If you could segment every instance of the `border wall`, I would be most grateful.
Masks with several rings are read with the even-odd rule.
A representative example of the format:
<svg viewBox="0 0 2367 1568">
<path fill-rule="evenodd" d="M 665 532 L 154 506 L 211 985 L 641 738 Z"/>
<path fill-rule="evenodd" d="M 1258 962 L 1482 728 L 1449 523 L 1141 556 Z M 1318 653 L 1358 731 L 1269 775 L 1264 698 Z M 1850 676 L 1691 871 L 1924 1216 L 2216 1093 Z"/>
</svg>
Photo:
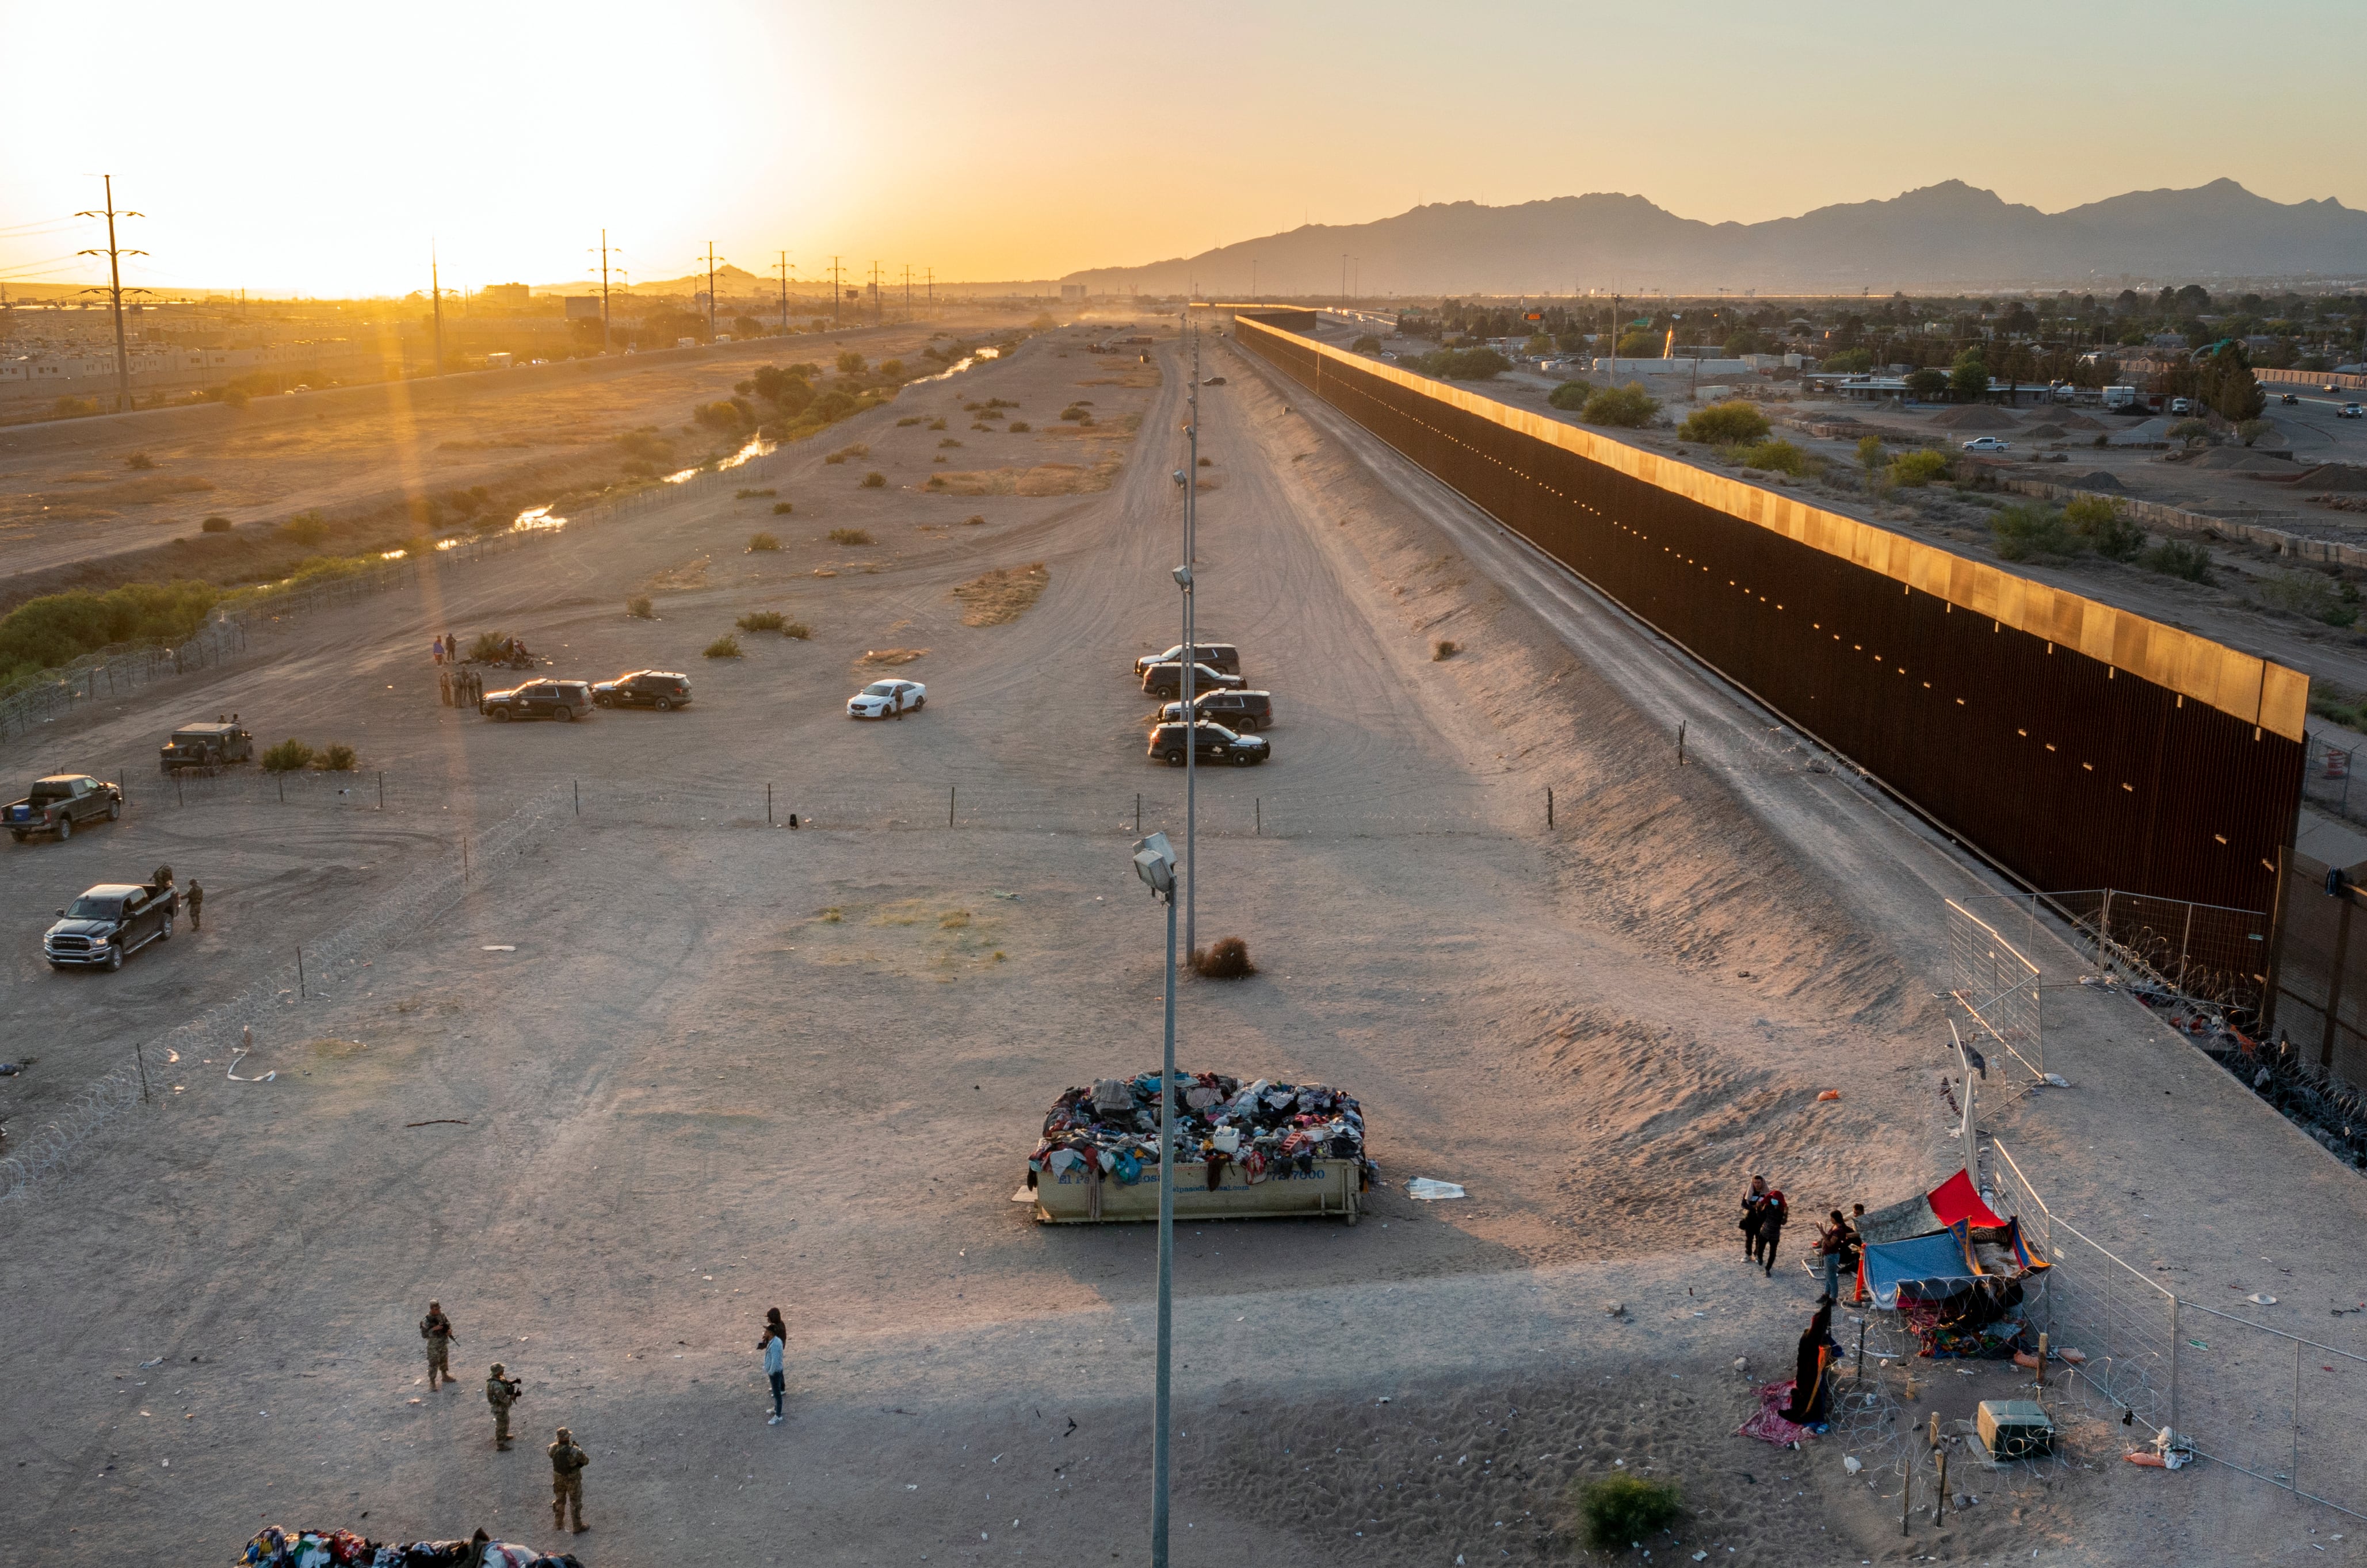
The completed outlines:
<svg viewBox="0 0 2367 1568">
<path fill-rule="evenodd" d="M 1279 311 L 1235 308 L 1235 339 L 1788 720 L 1856 764 L 1951 834 L 2037 890 L 2109 886 L 2259 911 L 2272 908 L 2279 850 L 2291 842 L 2302 780 L 2308 678 L 2300 671 L 1865 524 L 1326 345 L 1263 319 Z"/>
</svg>

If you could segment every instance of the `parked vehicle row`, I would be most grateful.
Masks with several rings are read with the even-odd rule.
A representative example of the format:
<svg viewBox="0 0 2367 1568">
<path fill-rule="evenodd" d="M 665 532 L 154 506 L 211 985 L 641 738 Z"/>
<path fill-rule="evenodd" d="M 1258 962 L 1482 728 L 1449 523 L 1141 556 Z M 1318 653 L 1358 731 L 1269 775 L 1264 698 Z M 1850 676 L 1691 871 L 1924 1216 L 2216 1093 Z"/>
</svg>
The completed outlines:
<svg viewBox="0 0 2367 1568">
<path fill-rule="evenodd" d="M 1252 731 L 1268 728 L 1274 722 L 1272 693 L 1249 688 L 1241 671 L 1239 647 L 1222 642 L 1174 646 L 1163 652 L 1136 659 L 1134 668 L 1144 694 L 1164 699 L 1149 729 L 1148 756 L 1173 766 L 1184 765 L 1188 755 L 1201 762 L 1242 766 L 1263 763 L 1272 756 L 1271 741 Z M 1188 718 L 1181 694 L 1188 668 L 1193 693 Z"/>
</svg>

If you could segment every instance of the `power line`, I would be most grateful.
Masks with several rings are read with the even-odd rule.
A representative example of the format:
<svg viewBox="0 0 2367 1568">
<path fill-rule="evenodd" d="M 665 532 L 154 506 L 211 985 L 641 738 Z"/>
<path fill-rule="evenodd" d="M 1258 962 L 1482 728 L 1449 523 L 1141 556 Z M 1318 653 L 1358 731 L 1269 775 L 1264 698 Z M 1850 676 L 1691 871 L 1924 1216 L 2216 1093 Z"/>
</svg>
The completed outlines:
<svg viewBox="0 0 2367 1568">
<path fill-rule="evenodd" d="M 110 266 L 110 284 L 104 288 L 85 288 L 85 293 L 108 293 L 113 311 L 119 389 L 116 412 L 123 412 L 130 403 L 128 373 L 128 354 L 122 311 L 122 289 L 119 263 L 121 255 L 143 255 L 148 253 L 119 247 L 114 228 L 117 217 L 145 217 L 129 209 L 119 211 L 112 207 L 111 175 L 102 175 L 107 205 L 102 210 L 75 213 L 78 218 L 104 217 L 108 225 L 108 245 L 103 249 L 85 250 L 79 254 L 108 256 Z M 133 293 L 143 294 L 149 290 L 134 288 Z"/>
</svg>

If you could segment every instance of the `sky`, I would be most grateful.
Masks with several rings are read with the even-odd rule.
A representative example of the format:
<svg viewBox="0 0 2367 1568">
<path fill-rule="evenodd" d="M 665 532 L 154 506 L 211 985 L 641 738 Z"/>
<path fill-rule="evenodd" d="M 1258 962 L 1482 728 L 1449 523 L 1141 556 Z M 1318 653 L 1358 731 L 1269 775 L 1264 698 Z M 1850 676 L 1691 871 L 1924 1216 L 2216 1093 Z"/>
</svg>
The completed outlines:
<svg viewBox="0 0 2367 1568">
<path fill-rule="evenodd" d="M 51 1 L 0 0 L 0 36 L 13 62 L 0 155 L 0 283 L 104 283 L 104 227 L 73 214 L 104 205 L 99 175 L 113 174 L 124 245 L 126 285 L 338 297 L 424 289 L 432 246 L 447 287 L 584 277 L 604 226 L 634 280 L 684 276 L 706 248 L 751 271 L 819 282 L 831 264 L 956 280 L 1033 279 L 1169 258 L 1310 222 L 1366 222 L 1427 201 L 1513 202 L 1608 189 L 1641 195 L 1688 219 L 1753 221 L 1958 178 L 2051 211 L 2124 192 L 2232 178 L 2277 201 L 2331 197 L 2367 209 L 2367 157 L 2327 115 L 2367 58 L 2367 6 L 2351 0 L 2079 0 L 1944 7 L 1848 0 L 1604 5 L 1206 0 L 1191 7 L 1047 0 L 900 0 L 894 6 L 766 0 L 681 0 L 663 7 L 579 3 L 110 5 L 105 23 Z"/>
</svg>

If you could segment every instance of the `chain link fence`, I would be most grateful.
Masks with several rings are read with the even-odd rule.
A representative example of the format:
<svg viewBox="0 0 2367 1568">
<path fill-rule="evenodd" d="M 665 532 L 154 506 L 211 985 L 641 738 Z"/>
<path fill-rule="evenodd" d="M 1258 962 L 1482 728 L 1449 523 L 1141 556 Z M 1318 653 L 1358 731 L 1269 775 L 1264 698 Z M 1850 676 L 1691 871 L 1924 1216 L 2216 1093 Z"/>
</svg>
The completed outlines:
<svg viewBox="0 0 2367 1568">
<path fill-rule="evenodd" d="M 2357 1413 L 2367 1406 L 2367 1355 L 2186 1300 L 2092 1238 L 2048 1206 L 2002 1142 L 1991 1140 L 1996 1160 L 1992 1207 L 2017 1216 L 2051 1266 L 2025 1309 L 2026 1320 L 2047 1334 L 2052 1355 L 2041 1390 L 2042 1403 L 2120 1425 L 2130 1451 L 2152 1445 L 2156 1434 L 2167 1427 L 2198 1455 L 2355 1517 L 2367 1517 L 2367 1455 L 2354 1440 Z M 2248 1299 L 2263 1311 L 2279 1304 L 2270 1291 L 2257 1289 Z"/>
<path fill-rule="evenodd" d="M 2354 789 L 2353 773 L 2361 766 L 2367 764 L 2367 745 L 2320 732 L 2305 734 L 2304 798 L 2334 815 L 2349 820 L 2367 820 L 2367 781 L 2361 781 Z"/>
<path fill-rule="evenodd" d="M 1970 1026 L 1968 1043 L 1976 1044 L 1985 1057 L 1999 1051 L 2018 1061 L 2033 1077 L 2044 1077 L 2040 968 L 1965 902 L 1950 899 L 1945 902 L 1950 996 Z"/>
</svg>

